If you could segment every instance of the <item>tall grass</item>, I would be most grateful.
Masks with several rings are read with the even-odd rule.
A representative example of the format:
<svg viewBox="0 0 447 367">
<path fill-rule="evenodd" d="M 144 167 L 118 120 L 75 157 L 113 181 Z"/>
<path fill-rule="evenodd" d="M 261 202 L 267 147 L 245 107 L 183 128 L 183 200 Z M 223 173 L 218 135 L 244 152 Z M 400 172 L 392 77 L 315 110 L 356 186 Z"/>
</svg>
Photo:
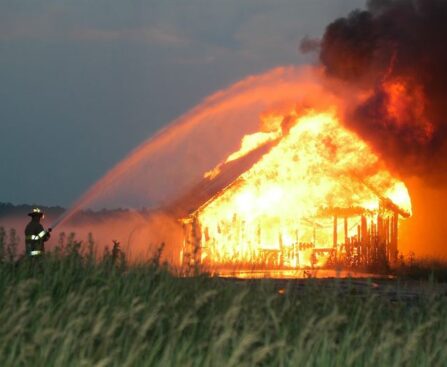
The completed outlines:
<svg viewBox="0 0 447 367">
<path fill-rule="evenodd" d="M 0 266 L 0 366 L 316 366 L 428 366 L 445 365 L 447 358 L 447 302 L 445 296 L 435 291 L 426 293 L 423 297 L 409 298 L 399 291 L 397 282 L 391 294 L 376 293 L 373 287 L 360 288 L 335 280 L 328 286 L 312 280 L 305 283 L 292 281 L 275 282 L 271 280 L 243 281 L 226 280 L 202 275 L 191 277 L 176 277 L 156 258 L 145 264 L 129 266 L 112 249 L 100 260 L 79 251 L 79 243 L 72 241 L 46 257 L 42 262 L 30 263 L 22 260 L 18 266 L 5 256 Z"/>
</svg>

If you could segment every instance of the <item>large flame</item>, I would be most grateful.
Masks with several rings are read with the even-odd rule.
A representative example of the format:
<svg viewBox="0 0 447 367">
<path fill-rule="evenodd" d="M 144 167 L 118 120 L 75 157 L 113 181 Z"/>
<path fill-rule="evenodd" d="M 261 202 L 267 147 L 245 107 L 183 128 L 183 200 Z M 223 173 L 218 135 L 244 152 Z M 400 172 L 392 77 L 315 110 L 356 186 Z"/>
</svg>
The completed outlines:
<svg viewBox="0 0 447 367">
<path fill-rule="evenodd" d="M 274 114 L 264 116 L 261 132 L 243 137 L 240 150 L 227 157 L 227 162 L 236 160 L 265 143 L 277 141 L 276 145 L 254 165 L 220 193 L 196 211 L 195 215 L 200 224 L 202 260 L 211 264 L 240 263 L 254 264 L 267 258 L 277 250 L 295 252 L 287 257 L 285 266 L 306 266 L 318 263 L 319 259 L 315 258 L 315 249 L 336 246 L 333 242 L 335 228 L 339 239 L 345 238 L 346 230 L 343 223 L 334 224 L 334 216 L 349 214 L 350 220 L 348 231 L 350 236 L 358 232 L 357 222 L 363 217 L 371 220 L 384 210 L 383 206 L 386 201 L 405 214 L 411 215 L 411 201 L 406 186 L 387 171 L 368 145 L 341 125 L 335 111 L 319 112 L 311 110 L 299 115 L 295 112 L 282 115 Z M 206 177 L 212 180 L 220 171 L 207 172 Z"/>
</svg>

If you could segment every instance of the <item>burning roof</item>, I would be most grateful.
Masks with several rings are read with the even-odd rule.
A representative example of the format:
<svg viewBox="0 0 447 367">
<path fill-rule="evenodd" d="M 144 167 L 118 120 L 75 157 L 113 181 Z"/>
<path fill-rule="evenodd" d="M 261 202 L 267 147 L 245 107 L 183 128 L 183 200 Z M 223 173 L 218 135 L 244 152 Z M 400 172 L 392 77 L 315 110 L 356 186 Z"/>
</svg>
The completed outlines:
<svg viewBox="0 0 447 367">
<path fill-rule="evenodd" d="M 369 147 L 354 134 L 342 127 L 335 116 L 330 113 L 319 114 L 312 112 L 304 116 L 290 116 L 286 118 L 278 116 L 270 116 L 270 120 L 276 120 L 276 131 L 260 132 L 244 137 L 240 151 L 231 154 L 226 161 L 204 175 L 203 180 L 184 196 L 171 205 L 171 209 L 179 216 L 185 216 L 197 211 L 203 211 L 216 200 L 228 200 L 228 194 L 246 193 L 251 180 L 259 193 L 250 200 L 247 195 L 245 204 L 253 203 L 265 196 L 261 192 L 270 192 L 270 196 L 275 197 L 273 187 L 283 186 L 276 194 L 289 192 L 289 198 L 282 204 L 311 202 L 312 210 L 339 212 L 346 216 L 350 211 L 354 214 L 364 210 L 377 211 L 380 204 L 406 217 L 411 216 L 411 205 L 408 193 L 403 183 L 392 177 Z M 286 119 L 294 124 L 291 128 L 283 126 Z M 279 205 L 282 201 L 277 197 L 271 204 Z M 242 202 L 238 209 L 245 210 Z"/>
</svg>

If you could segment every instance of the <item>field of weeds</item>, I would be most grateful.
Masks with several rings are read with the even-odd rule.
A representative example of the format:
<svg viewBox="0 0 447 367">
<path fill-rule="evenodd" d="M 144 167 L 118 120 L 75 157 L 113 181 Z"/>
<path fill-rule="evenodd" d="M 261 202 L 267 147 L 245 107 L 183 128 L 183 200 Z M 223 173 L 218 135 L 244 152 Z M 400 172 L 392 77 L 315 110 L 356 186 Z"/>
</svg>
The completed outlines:
<svg viewBox="0 0 447 367">
<path fill-rule="evenodd" d="M 175 276 L 155 258 L 145 264 L 129 266 L 118 252 L 110 251 L 99 261 L 88 252 L 82 256 L 78 243 L 73 243 L 48 255 L 42 261 L 31 263 L 22 260 L 18 263 L 8 260 L 8 246 L 1 245 L 0 287 L 0 366 L 385 366 L 428 366 L 445 365 L 447 358 L 447 298 L 434 283 L 425 282 L 427 291 L 408 297 L 398 281 L 389 283 L 386 288 L 393 294 L 377 292 L 372 280 L 359 289 L 355 281 L 333 281 L 301 280 L 274 281 L 268 279 L 245 281 L 217 278 L 199 274 L 187 277 Z"/>
</svg>

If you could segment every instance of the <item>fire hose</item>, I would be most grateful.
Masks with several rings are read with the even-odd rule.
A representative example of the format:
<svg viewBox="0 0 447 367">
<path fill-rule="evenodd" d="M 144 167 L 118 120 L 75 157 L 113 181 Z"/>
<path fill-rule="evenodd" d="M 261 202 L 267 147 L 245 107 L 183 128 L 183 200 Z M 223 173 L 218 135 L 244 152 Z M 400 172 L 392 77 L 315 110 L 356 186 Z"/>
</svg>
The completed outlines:
<svg viewBox="0 0 447 367">
<path fill-rule="evenodd" d="M 65 211 L 54 221 L 53 222 L 48 228 L 48 232 L 50 232 L 60 224 L 67 214 L 67 211 Z"/>
</svg>

